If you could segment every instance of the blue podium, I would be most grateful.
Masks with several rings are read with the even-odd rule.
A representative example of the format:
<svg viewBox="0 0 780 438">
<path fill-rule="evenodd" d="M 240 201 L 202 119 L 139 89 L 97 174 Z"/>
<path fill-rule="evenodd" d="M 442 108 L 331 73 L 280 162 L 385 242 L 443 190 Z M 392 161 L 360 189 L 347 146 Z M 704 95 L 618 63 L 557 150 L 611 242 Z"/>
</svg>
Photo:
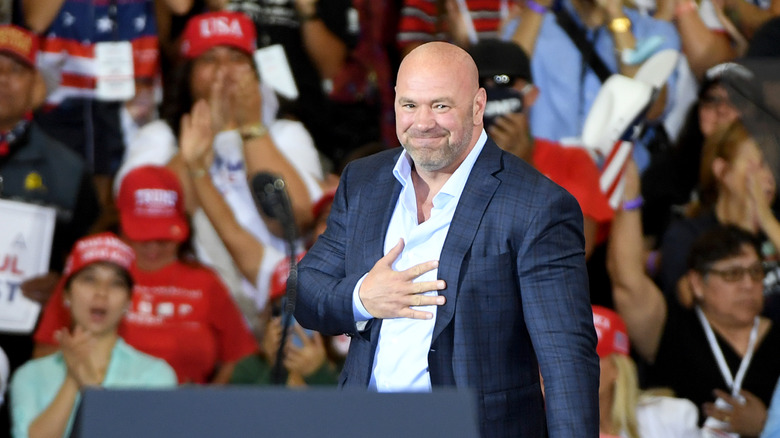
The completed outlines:
<svg viewBox="0 0 780 438">
<path fill-rule="evenodd" d="M 71 437 L 80 438 L 110 438 L 243 437 L 324 437 L 394 438 L 437 437 L 478 437 L 477 414 L 473 393 L 457 390 L 440 390 L 429 393 L 379 393 L 325 389 L 290 390 L 271 387 L 212 387 L 204 386 L 162 390 L 84 390 Z"/>
</svg>

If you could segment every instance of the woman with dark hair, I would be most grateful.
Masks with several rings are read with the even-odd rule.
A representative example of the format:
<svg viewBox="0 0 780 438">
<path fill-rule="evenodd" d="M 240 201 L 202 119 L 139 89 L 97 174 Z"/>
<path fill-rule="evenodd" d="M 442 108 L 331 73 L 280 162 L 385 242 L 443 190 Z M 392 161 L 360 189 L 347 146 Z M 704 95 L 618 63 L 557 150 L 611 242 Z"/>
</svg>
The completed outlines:
<svg viewBox="0 0 780 438">
<path fill-rule="evenodd" d="M 645 271 L 640 215 L 638 209 L 622 209 L 616 213 L 609 242 L 608 261 L 616 309 L 625 321 L 635 351 L 650 364 L 648 379 L 651 386 L 669 387 L 680 397 L 688 398 L 701 408 L 700 421 L 706 429 L 732 432 L 748 436 L 757 436 L 763 427 L 773 388 L 780 375 L 780 332 L 770 319 L 761 316 L 764 302 L 763 289 L 764 271 L 757 242 L 751 233 L 733 225 L 717 225 L 698 238 L 690 251 L 685 279 L 690 284 L 695 304 L 694 309 L 683 309 L 671 299 L 665 297 Z M 633 199 L 639 191 L 637 168 L 631 163 L 627 169 L 624 199 Z"/>
<path fill-rule="evenodd" d="M 136 254 L 136 260 L 132 268 L 136 281 L 133 300 L 120 332 L 129 344 L 149 354 L 166 360 L 176 370 L 180 383 L 227 383 L 236 361 L 256 351 L 258 346 L 226 288 L 214 272 L 197 262 L 194 258 L 183 256 L 182 247 L 189 238 L 190 229 L 184 208 L 181 187 L 175 174 L 167 168 L 158 166 L 142 166 L 131 171 L 123 180 L 117 201 L 122 235 Z M 44 313 L 35 336 L 36 343 L 53 345 L 53 331 L 67 324 L 67 314 L 61 311 L 62 301 L 55 292 Z"/>
<path fill-rule="evenodd" d="M 154 387 L 175 387 L 176 376 L 172 368 L 164 361 L 140 352 L 129 345 L 120 337 L 118 329 L 123 316 L 128 312 L 132 300 L 133 280 L 130 271 L 134 256 L 132 249 L 109 232 L 80 239 L 75 245 L 69 257 L 61 282 L 67 307 L 72 324 L 70 328 L 62 328 L 54 334 L 62 350 L 54 355 L 30 361 L 17 370 L 11 384 L 13 436 L 17 438 L 67 436 L 78 404 L 80 390 L 89 387 L 123 388 Z"/>
<path fill-rule="evenodd" d="M 311 223 L 311 203 L 321 196 L 322 166 L 310 135 L 299 121 L 276 118 L 279 105 L 275 93 L 260 83 L 252 56 L 256 47 L 254 23 L 242 13 L 224 11 L 196 15 L 189 20 L 182 37 L 181 52 L 184 64 L 173 91 L 179 94 L 170 101 L 175 105 L 166 110 L 167 122 L 159 121 L 145 126 L 129 149 L 126 161 L 119 173 L 117 180 L 128 170 L 143 164 L 167 165 L 176 172 L 182 185 L 187 208 L 193 219 L 195 249 L 200 260 L 215 268 L 238 300 L 253 301 L 243 313 L 249 318 L 265 306 L 267 295 L 242 278 L 229 256 L 228 252 L 204 214 L 192 183 L 195 178 L 209 177 L 240 224 L 264 245 L 285 254 L 286 244 L 279 224 L 258 214 L 247 179 L 259 172 L 273 173 L 283 179 L 290 198 L 296 224 L 299 229 L 306 229 Z M 177 149 L 180 119 L 198 101 L 205 101 L 212 115 L 212 127 L 214 134 L 212 145 L 213 159 L 207 166 L 188 170 Z"/>
</svg>

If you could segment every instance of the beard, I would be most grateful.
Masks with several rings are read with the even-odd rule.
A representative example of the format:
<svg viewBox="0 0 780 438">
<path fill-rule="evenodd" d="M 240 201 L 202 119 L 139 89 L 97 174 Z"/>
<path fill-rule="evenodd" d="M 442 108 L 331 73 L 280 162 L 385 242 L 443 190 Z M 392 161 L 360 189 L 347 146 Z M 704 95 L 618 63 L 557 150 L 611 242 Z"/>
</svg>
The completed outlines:
<svg viewBox="0 0 780 438">
<path fill-rule="evenodd" d="M 464 158 L 463 153 L 466 149 L 471 144 L 473 136 L 473 131 L 469 129 L 463 129 L 463 136 L 454 142 L 450 132 L 443 128 L 438 127 L 429 131 L 421 132 L 411 128 L 404 133 L 405 141 L 404 138 L 399 138 L 402 145 L 407 152 L 411 157 L 416 167 L 428 172 L 434 172 L 446 168 L 455 162 L 456 160 Z M 443 144 L 434 145 L 430 144 L 423 146 L 417 146 L 414 144 L 417 139 L 427 140 L 432 138 L 442 139 Z"/>
</svg>

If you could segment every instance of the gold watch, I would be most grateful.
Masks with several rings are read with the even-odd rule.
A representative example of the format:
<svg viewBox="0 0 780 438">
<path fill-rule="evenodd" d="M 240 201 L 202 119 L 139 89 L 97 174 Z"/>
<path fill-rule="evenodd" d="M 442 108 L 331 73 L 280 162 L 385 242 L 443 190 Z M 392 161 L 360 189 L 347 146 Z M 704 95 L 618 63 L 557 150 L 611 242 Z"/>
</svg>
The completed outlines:
<svg viewBox="0 0 780 438">
<path fill-rule="evenodd" d="M 255 138 L 262 137 L 268 134 L 268 129 L 262 122 L 258 122 L 253 124 L 244 126 L 240 128 L 239 132 L 243 141 L 245 142 L 251 140 Z"/>
<path fill-rule="evenodd" d="M 623 33 L 629 31 L 631 28 L 631 22 L 629 18 L 625 17 L 619 17 L 611 20 L 609 24 L 609 29 L 614 33 Z"/>
</svg>

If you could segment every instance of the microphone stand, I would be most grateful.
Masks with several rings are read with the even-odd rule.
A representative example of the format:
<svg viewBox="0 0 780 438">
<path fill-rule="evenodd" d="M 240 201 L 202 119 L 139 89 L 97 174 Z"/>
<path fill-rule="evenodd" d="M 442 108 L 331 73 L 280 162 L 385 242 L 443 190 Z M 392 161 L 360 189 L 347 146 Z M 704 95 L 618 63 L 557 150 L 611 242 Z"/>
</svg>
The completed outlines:
<svg viewBox="0 0 780 438">
<path fill-rule="evenodd" d="M 274 216 L 279 220 L 283 227 L 284 235 L 288 250 L 289 268 L 289 273 L 286 285 L 286 296 L 283 301 L 282 312 L 282 332 L 274 366 L 272 372 L 272 380 L 273 384 L 283 386 L 285 383 L 285 372 L 283 364 L 285 352 L 284 351 L 292 324 L 297 296 L 297 285 L 298 281 L 297 268 L 297 258 L 295 252 L 297 231 L 289 198 L 282 188 L 281 202 L 274 205 Z"/>
</svg>

